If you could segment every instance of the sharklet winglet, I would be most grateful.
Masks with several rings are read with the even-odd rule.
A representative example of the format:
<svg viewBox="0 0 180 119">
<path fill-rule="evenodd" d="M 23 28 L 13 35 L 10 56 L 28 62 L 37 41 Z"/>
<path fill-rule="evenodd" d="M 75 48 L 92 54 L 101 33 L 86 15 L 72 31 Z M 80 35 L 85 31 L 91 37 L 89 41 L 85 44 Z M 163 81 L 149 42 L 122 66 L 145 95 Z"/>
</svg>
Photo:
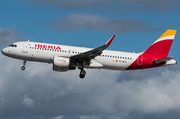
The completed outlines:
<svg viewBox="0 0 180 119">
<path fill-rule="evenodd" d="M 114 34 L 105 44 L 105 45 L 109 46 L 113 40 L 115 36 Z"/>
</svg>

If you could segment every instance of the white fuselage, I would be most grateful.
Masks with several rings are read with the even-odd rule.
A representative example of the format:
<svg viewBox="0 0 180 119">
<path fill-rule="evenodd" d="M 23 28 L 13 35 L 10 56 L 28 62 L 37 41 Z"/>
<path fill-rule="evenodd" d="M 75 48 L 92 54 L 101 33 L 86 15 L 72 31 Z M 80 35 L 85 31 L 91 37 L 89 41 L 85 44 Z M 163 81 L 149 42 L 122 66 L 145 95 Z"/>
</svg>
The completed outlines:
<svg viewBox="0 0 180 119">
<path fill-rule="evenodd" d="M 57 56 L 60 57 L 64 57 L 68 58 L 71 56 L 72 56 L 88 51 L 93 49 L 91 48 L 77 47 L 71 46 L 59 45 L 42 43 L 34 42 L 18 42 L 14 43 L 17 46 L 15 47 L 7 47 L 2 50 L 2 53 L 7 56 L 10 57 L 23 60 L 29 61 L 44 62 L 49 63 L 53 63 L 53 57 Z M 100 68 L 105 69 L 120 70 L 124 70 L 132 64 L 138 57 L 141 53 L 133 53 L 114 51 L 108 50 L 104 50 L 102 54 L 99 56 L 98 56 L 91 60 L 92 64 L 95 63 L 94 65 L 87 66 L 84 68 Z"/>
</svg>

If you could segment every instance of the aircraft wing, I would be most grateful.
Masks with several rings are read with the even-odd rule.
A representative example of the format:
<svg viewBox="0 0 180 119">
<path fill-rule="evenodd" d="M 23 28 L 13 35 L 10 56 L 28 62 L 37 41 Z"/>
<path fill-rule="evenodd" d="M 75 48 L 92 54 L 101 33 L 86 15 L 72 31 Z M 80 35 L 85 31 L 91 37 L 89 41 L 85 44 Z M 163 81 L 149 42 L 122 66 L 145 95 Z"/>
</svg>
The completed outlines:
<svg viewBox="0 0 180 119">
<path fill-rule="evenodd" d="M 84 60 L 82 59 L 86 60 L 84 59 L 89 60 L 96 58 L 94 57 L 101 55 L 102 51 L 106 49 L 108 47 L 109 47 L 115 36 L 114 34 L 104 45 L 99 47 L 85 52 L 80 54 L 69 57 L 72 59 L 76 59 L 81 60 L 81 59 Z"/>
<path fill-rule="evenodd" d="M 156 64 L 163 63 L 165 63 L 175 58 L 173 57 L 169 57 L 165 58 L 152 61 Z"/>
</svg>

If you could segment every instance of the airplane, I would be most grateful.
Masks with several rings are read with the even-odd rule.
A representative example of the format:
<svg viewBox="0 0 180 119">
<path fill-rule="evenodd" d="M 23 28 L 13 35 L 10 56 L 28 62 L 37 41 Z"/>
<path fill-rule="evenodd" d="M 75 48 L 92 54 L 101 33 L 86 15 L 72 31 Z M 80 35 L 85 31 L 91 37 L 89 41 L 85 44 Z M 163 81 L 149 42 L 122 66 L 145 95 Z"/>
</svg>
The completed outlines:
<svg viewBox="0 0 180 119">
<path fill-rule="evenodd" d="M 168 54 L 175 36 L 177 30 L 168 29 L 165 33 L 158 38 L 150 47 L 143 52 L 139 53 L 122 52 L 118 51 L 104 50 L 109 47 L 115 36 L 114 34 L 104 45 L 94 49 L 90 48 L 61 45 L 43 43 L 26 41 L 24 42 L 16 42 L 1 50 L 1 52 L 6 56 L 17 59 L 23 60 L 23 65 L 20 69 L 25 70 L 26 61 L 32 61 L 39 62 L 52 63 L 54 71 L 64 72 L 70 70 L 74 70 L 79 67 L 80 71 L 79 77 L 84 78 L 86 74 L 85 68 L 99 69 L 120 70 L 135 70 L 142 69 L 159 67 L 177 64 L 177 61 L 172 57 L 168 57 Z"/>
</svg>

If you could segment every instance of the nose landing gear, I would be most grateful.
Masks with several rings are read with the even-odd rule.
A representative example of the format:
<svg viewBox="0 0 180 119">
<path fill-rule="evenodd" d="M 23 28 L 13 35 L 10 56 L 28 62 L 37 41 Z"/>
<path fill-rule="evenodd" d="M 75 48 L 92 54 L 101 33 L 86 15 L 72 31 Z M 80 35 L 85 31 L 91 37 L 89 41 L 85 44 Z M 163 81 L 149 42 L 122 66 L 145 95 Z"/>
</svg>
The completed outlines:
<svg viewBox="0 0 180 119">
<path fill-rule="evenodd" d="M 82 68 L 79 75 L 79 77 L 83 79 L 85 76 L 86 73 Z"/>
<path fill-rule="evenodd" d="M 22 65 L 21 70 L 25 70 L 26 61 L 24 59 L 23 66 Z"/>
</svg>

